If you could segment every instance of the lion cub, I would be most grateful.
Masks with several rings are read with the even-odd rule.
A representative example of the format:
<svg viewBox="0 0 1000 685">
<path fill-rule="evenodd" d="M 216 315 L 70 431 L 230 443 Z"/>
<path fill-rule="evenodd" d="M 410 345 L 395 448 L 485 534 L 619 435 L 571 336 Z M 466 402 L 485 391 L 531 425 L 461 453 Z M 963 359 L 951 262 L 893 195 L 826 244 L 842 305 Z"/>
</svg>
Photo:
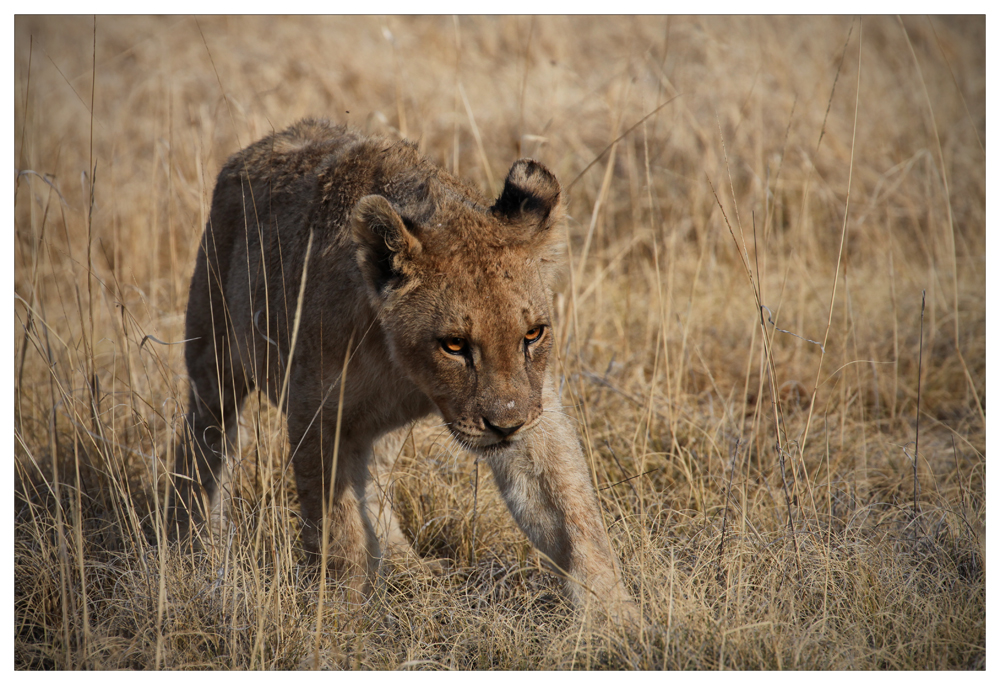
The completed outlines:
<svg viewBox="0 0 1000 685">
<path fill-rule="evenodd" d="M 513 163 L 499 198 L 492 202 L 421 157 L 413 144 L 363 134 L 325 121 L 305 120 L 232 156 L 220 172 L 192 280 L 186 322 L 186 360 L 191 383 L 189 411 L 176 463 L 175 519 L 184 528 L 192 515 L 201 520 L 219 489 L 222 453 L 234 437 L 242 404 L 252 388 L 261 388 L 285 411 L 303 523 L 302 541 L 310 557 L 322 557 L 358 591 L 367 592 L 380 552 L 367 504 L 373 444 L 428 413 L 439 413 L 456 441 L 488 464 L 516 523 L 566 579 L 567 591 L 578 605 L 595 598 L 617 616 L 634 622 L 637 611 L 622 584 L 617 559 L 610 549 L 591 478 L 572 423 L 561 410 L 548 361 L 552 347 L 551 284 L 561 262 L 560 183 L 543 165 L 526 158 Z M 322 540 L 324 511 L 329 534 Z"/>
</svg>

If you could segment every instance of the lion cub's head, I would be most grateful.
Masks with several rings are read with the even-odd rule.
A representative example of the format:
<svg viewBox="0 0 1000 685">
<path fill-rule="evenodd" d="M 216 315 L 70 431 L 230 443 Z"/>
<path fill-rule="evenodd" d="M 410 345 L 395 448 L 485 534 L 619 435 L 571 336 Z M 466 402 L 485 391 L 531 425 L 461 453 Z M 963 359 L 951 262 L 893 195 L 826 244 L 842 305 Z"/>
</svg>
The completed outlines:
<svg viewBox="0 0 1000 685">
<path fill-rule="evenodd" d="M 467 447 L 479 450 L 500 447 L 518 439 L 538 424 L 542 415 L 542 387 L 553 338 L 551 327 L 551 283 L 560 262 L 562 245 L 555 225 L 561 217 L 559 181 L 543 166 L 532 160 L 519 160 L 510 169 L 502 193 L 491 207 L 482 206 L 460 184 L 431 175 L 400 197 L 369 195 L 359 200 L 352 214 L 352 234 L 357 247 L 357 259 L 395 361 L 437 406 L 454 436 Z"/>
</svg>

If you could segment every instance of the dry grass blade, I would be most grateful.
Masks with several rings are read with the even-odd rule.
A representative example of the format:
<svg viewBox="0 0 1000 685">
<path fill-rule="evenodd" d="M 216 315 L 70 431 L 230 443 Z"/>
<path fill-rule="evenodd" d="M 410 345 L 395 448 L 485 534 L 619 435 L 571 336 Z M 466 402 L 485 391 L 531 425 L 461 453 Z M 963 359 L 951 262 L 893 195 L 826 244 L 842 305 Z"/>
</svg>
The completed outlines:
<svg viewBox="0 0 1000 685">
<path fill-rule="evenodd" d="M 343 365 L 339 379 L 339 397 L 335 432 L 330 472 L 330 482 L 326 489 L 328 494 L 325 500 L 325 513 L 332 511 L 338 465 L 340 441 L 343 419 L 343 403 L 348 365 L 351 357 L 353 338 L 353 334 L 348 342 Z M 321 643 L 323 620 L 323 609 L 326 586 L 326 573 L 328 565 L 329 549 L 329 544 L 332 533 L 329 528 L 329 517 L 324 514 L 321 538 L 319 594 L 317 603 L 313 669 L 318 671 L 320 667 Z M 305 284 L 305 270 L 301 281 Z M 296 319 L 300 319 L 300 312 L 297 312 Z M 299 300 L 301 304 L 302 293 L 300 292 Z"/>
<path fill-rule="evenodd" d="M 636 122 L 610 143 L 587 165 L 577 175 L 566 187 L 566 193 L 578 182 L 583 175 L 618 143 L 625 138 L 641 125 L 679 97 L 681 95 L 676 95 L 659 105 Z"/>
<path fill-rule="evenodd" d="M 918 517 L 918 477 L 917 477 L 919 454 L 920 419 L 922 363 L 923 359 L 924 317 L 926 301 L 926 291 L 921 293 L 920 327 L 917 378 L 917 392 L 915 426 L 915 435 L 913 460 L 913 515 L 916 521 Z"/>
<path fill-rule="evenodd" d="M 491 191 L 497 189 L 497 187 L 482 140 L 471 106 L 466 95 L 464 87 L 460 81 L 458 83 L 458 89 L 465 107 L 471 129 L 473 133 L 480 156 L 480 160 L 486 174 L 488 186 Z"/>
<path fill-rule="evenodd" d="M 922 87 L 931 122 L 939 160 L 941 179 L 944 189 L 950 240 L 950 253 L 954 277 L 953 286 L 954 327 L 955 351 L 963 370 L 970 391 L 974 397 L 981 420 L 985 428 L 985 410 L 975 383 L 972 378 L 962 352 L 958 312 L 959 305 L 958 267 L 955 231 L 950 188 L 941 142 L 934 110 L 920 64 L 907 31 L 901 17 L 896 16 L 902 29 Z"/>
<path fill-rule="evenodd" d="M 843 46 L 831 90 L 830 95 L 824 115 L 820 133 L 814 154 L 818 153 L 819 148 L 826 130 L 826 124 L 832 104 L 836 86 L 842 68 L 853 29 L 854 24 L 853 19 Z"/>
<path fill-rule="evenodd" d="M 844 216 L 830 296 L 826 328 L 821 348 L 822 352 L 817 367 L 808 414 L 802 439 L 802 448 L 803 452 L 807 444 L 813 414 L 815 409 L 825 352 L 829 339 L 833 320 L 834 308 L 840 276 L 841 266 L 848 230 L 848 220 L 850 205 L 851 184 L 854 171 L 854 156 L 858 121 L 857 117 L 861 91 L 861 49 L 863 33 L 863 24 L 859 26 L 857 87 L 855 100 L 854 121 L 851 143 L 851 156 L 848 170 L 847 191 L 845 201 Z"/>
<path fill-rule="evenodd" d="M 18 149 L 17 161 L 18 171 L 15 181 L 15 203 L 17 198 L 17 192 L 24 166 L 23 160 L 25 133 L 27 122 L 27 109 L 30 96 L 30 87 L 31 61 L 33 54 L 33 36 L 29 36 L 28 63 L 26 72 L 24 95 L 24 102 L 22 114 L 22 121 L 21 132 Z"/>
</svg>

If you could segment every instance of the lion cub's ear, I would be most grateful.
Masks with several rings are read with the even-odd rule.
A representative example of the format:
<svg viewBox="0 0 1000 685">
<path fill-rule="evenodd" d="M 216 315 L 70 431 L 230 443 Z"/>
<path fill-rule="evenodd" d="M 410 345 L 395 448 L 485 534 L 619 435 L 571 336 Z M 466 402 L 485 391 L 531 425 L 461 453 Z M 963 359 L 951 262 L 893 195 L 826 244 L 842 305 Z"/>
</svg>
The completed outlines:
<svg viewBox="0 0 1000 685">
<path fill-rule="evenodd" d="M 352 237 L 357 246 L 357 261 L 367 284 L 377 298 L 382 296 L 383 289 L 391 280 L 402 275 L 400 259 L 405 260 L 420 253 L 423 247 L 385 197 L 378 195 L 367 195 L 356 204 L 351 217 Z"/>
<path fill-rule="evenodd" d="M 554 175 L 540 163 L 530 159 L 520 159 L 513 164 L 506 178 L 503 190 L 491 209 L 492 213 L 499 218 L 509 223 L 527 224 L 536 231 L 546 231 L 561 219 L 560 186 Z"/>
</svg>

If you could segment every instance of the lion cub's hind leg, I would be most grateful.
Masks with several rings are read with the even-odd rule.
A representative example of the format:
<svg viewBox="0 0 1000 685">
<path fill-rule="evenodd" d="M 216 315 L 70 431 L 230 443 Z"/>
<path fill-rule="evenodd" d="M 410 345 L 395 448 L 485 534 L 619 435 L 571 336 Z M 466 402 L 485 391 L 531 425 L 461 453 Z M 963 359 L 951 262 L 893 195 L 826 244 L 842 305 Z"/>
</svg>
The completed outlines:
<svg viewBox="0 0 1000 685">
<path fill-rule="evenodd" d="M 194 532 L 196 528 L 221 513 L 222 466 L 225 454 L 231 450 L 237 435 L 240 412 L 252 386 L 241 365 L 234 360 L 226 323 L 221 320 L 213 320 L 195 304 L 188 308 L 186 358 L 190 384 L 188 411 L 184 418 L 175 453 L 172 494 L 169 512 L 172 530 L 183 538 Z M 193 291 L 191 299 L 197 301 L 198 295 Z"/>
</svg>

